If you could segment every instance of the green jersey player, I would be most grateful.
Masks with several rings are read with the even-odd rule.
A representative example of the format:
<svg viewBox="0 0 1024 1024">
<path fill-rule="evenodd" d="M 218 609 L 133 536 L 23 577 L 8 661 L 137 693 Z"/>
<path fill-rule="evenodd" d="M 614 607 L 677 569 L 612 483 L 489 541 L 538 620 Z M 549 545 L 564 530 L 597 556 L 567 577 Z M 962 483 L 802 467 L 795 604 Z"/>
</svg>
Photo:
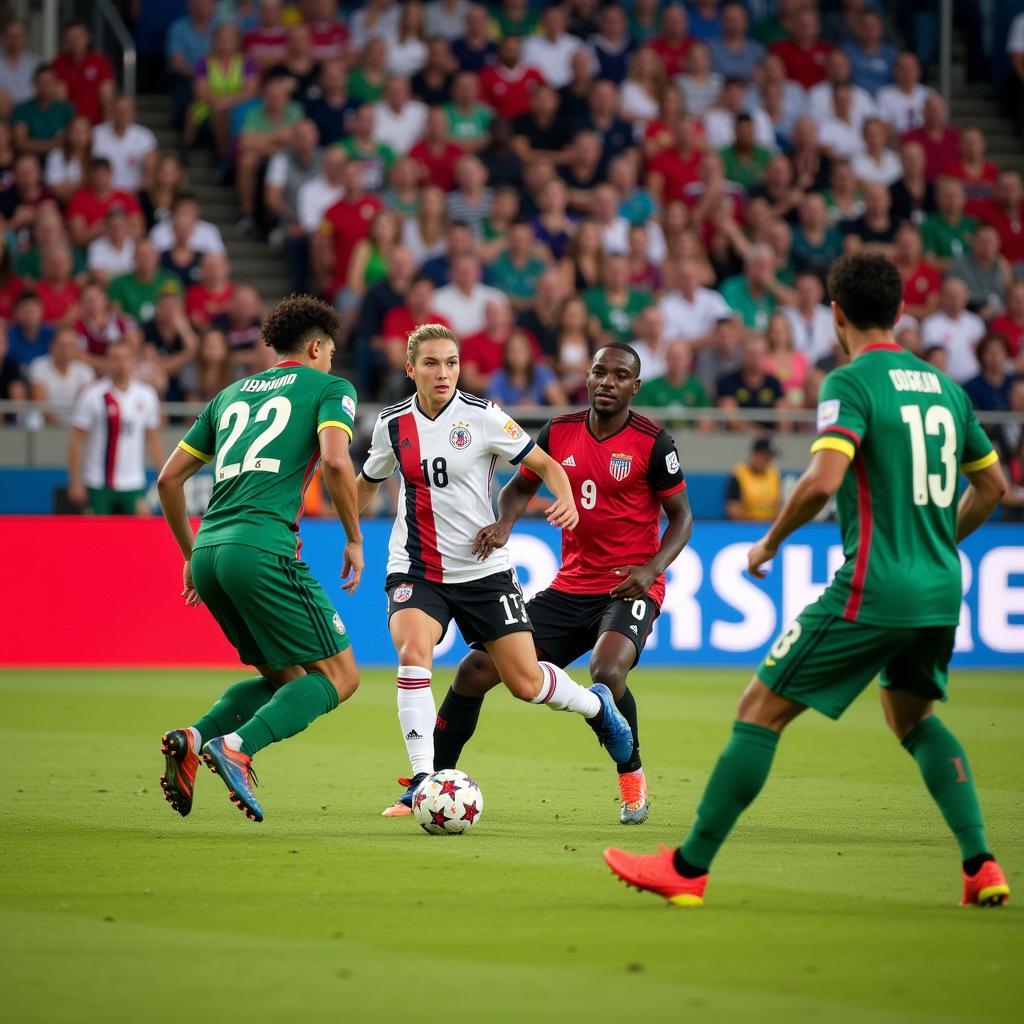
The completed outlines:
<svg viewBox="0 0 1024 1024">
<path fill-rule="evenodd" d="M 329 375 L 340 321 L 329 305 L 307 296 L 293 296 L 281 302 L 263 322 L 263 339 L 282 358 L 276 365 L 225 388 L 207 405 L 162 469 L 158 484 L 163 513 L 185 559 L 183 596 L 187 605 L 205 604 L 244 663 L 255 666 L 258 676 L 234 684 L 193 726 L 169 731 L 162 739 L 167 771 L 160 779 L 167 801 L 183 816 L 190 812 L 200 753 L 212 771 L 223 779 L 232 801 L 252 820 L 263 821 L 263 812 L 252 791 L 251 757 L 263 747 L 294 735 L 351 696 L 358 684 L 358 670 L 344 627 L 329 598 L 299 556 L 298 524 L 306 488 L 317 465 L 346 532 L 342 589 L 355 594 L 364 563 L 356 500 L 355 475 L 349 454 L 355 411 L 355 392 L 349 381 Z M 195 537 L 187 516 L 184 483 L 207 463 L 213 463 L 214 482 L 208 510 Z"/>
<path fill-rule="evenodd" d="M 1005 494 L 1006 486 L 997 457 L 960 386 L 893 342 L 892 327 L 902 312 L 902 281 L 894 265 L 882 256 L 861 253 L 838 260 L 828 278 L 837 337 L 853 361 L 829 374 L 822 386 L 812 461 L 774 525 L 749 553 L 749 571 L 759 579 L 784 540 L 821 510 L 835 493 L 846 561 L 820 599 L 807 607 L 777 639 L 742 697 L 732 735 L 711 776 L 690 833 L 678 850 L 636 857 L 619 850 L 606 850 L 606 863 L 624 880 L 685 907 L 702 903 L 709 866 L 736 821 L 764 785 L 781 730 L 809 707 L 836 719 L 879 673 L 882 705 L 888 725 L 917 764 L 926 785 L 961 848 L 964 880 L 962 905 L 998 905 L 1008 899 L 1009 885 L 988 847 L 973 778 L 963 746 L 934 713 L 934 701 L 944 701 L 962 594 L 958 542 L 984 522 Z M 961 471 L 969 484 L 957 503 Z"/>
</svg>

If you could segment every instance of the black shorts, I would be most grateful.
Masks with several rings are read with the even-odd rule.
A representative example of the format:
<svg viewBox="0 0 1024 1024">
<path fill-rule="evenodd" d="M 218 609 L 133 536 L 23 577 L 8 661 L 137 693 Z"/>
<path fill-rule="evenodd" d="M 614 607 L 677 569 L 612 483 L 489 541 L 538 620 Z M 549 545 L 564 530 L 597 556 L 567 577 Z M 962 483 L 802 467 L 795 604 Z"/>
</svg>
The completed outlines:
<svg viewBox="0 0 1024 1024">
<path fill-rule="evenodd" d="M 534 640 L 537 650 L 557 666 L 565 667 L 593 648 L 603 633 L 618 632 L 628 637 L 636 647 L 638 661 L 660 610 L 658 604 L 650 598 L 624 599 L 604 594 L 593 595 L 573 594 L 548 588 L 537 593 L 527 604 L 527 610 L 534 624 Z"/>
<path fill-rule="evenodd" d="M 384 582 L 388 598 L 388 618 L 398 611 L 408 608 L 420 609 L 434 619 L 442 626 L 442 636 L 453 618 L 467 644 L 480 645 L 513 633 L 533 630 L 517 578 L 510 569 L 478 579 L 462 583 L 436 583 L 402 574 L 389 574 Z"/>
</svg>

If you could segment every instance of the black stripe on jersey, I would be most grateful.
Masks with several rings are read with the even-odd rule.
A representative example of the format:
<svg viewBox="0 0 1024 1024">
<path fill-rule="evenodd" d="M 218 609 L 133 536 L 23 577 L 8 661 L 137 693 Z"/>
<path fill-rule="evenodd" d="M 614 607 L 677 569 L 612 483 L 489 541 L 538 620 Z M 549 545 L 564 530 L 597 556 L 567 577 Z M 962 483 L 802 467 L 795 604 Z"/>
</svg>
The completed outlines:
<svg viewBox="0 0 1024 1024">
<path fill-rule="evenodd" d="M 457 394 L 460 399 L 467 404 L 481 408 L 489 408 L 491 404 L 489 401 L 458 391 Z"/>
<path fill-rule="evenodd" d="M 410 562 L 408 574 L 426 578 L 426 565 L 422 555 L 422 542 L 416 512 L 415 484 L 404 480 L 405 502 L 405 520 L 407 528 L 407 538 L 405 546 Z M 398 418 L 389 420 L 388 427 L 389 437 L 400 472 L 402 463 L 399 446 L 400 442 Z"/>
<path fill-rule="evenodd" d="M 407 399 L 393 405 L 385 408 L 381 411 L 380 416 L 383 419 L 399 412 L 406 411 L 411 407 L 412 397 Z"/>
<path fill-rule="evenodd" d="M 661 432 L 663 428 L 654 421 L 640 414 L 633 413 L 630 421 L 630 425 L 639 431 L 654 436 Z"/>
<path fill-rule="evenodd" d="M 552 418 L 551 423 L 579 422 L 586 419 L 589 414 L 589 410 L 582 410 L 582 411 L 562 415 Z"/>
<path fill-rule="evenodd" d="M 281 557 L 280 560 L 287 579 L 295 591 L 297 597 L 305 608 L 315 632 L 321 643 L 324 654 L 328 656 L 332 648 L 331 637 L 326 625 L 306 587 L 301 582 L 292 560 Z"/>
</svg>

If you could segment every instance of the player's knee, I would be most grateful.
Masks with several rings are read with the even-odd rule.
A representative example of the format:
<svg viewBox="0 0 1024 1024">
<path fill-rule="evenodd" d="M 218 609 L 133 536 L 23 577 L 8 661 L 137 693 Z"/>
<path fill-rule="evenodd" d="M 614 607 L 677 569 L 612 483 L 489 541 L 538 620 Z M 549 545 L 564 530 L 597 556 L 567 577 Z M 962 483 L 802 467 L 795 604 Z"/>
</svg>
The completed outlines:
<svg viewBox="0 0 1024 1024">
<path fill-rule="evenodd" d="M 592 662 L 590 668 L 590 675 L 593 683 L 602 684 L 608 687 L 617 702 L 625 693 L 627 681 L 625 672 L 621 671 L 617 666 L 611 666 L 601 662 Z"/>
<path fill-rule="evenodd" d="M 482 697 L 501 680 L 489 656 L 479 651 L 471 651 L 460 664 L 452 686 L 454 692 L 461 696 Z"/>
<path fill-rule="evenodd" d="M 400 665 L 417 666 L 429 668 L 432 662 L 432 648 L 425 642 L 419 638 L 413 638 L 403 641 L 396 647 Z"/>
<path fill-rule="evenodd" d="M 329 663 L 321 670 L 336 691 L 339 699 L 339 703 L 343 703 L 353 695 L 358 688 L 360 680 L 358 668 L 353 658 L 348 660 Z"/>
<path fill-rule="evenodd" d="M 741 697 L 736 716 L 739 721 L 755 724 L 779 732 L 804 710 L 804 706 L 798 704 L 776 694 L 755 675 Z"/>
<path fill-rule="evenodd" d="M 535 672 L 521 669 L 516 669 L 515 671 L 507 673 L 504 679 L 505 684 L 510 693 L 518 699 L 527 702 L 532 702 L 539 694 L 542 682 L 542 673 L 539 669 Z"/>
</svg>

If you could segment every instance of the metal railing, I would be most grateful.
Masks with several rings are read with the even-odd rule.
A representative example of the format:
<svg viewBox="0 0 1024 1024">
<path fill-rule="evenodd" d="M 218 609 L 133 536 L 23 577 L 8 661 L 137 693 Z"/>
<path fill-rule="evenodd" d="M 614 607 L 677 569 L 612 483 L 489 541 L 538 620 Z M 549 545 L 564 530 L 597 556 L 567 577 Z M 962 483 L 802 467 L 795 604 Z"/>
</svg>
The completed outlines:
<svg viewBox="0 0 1024 1024">
<path fill-rule="evenodd" d="M 101 51 L 106 51 L 106 33 L 108 28 L 121 50 L 122 56 L 122 93 L 134 98 L 137 87 L 137 52 L 134 39 L 124 22 L 119 11 L 111 0 L 93 0 L 93 35 L 95 48 Z"/>
</svg>

